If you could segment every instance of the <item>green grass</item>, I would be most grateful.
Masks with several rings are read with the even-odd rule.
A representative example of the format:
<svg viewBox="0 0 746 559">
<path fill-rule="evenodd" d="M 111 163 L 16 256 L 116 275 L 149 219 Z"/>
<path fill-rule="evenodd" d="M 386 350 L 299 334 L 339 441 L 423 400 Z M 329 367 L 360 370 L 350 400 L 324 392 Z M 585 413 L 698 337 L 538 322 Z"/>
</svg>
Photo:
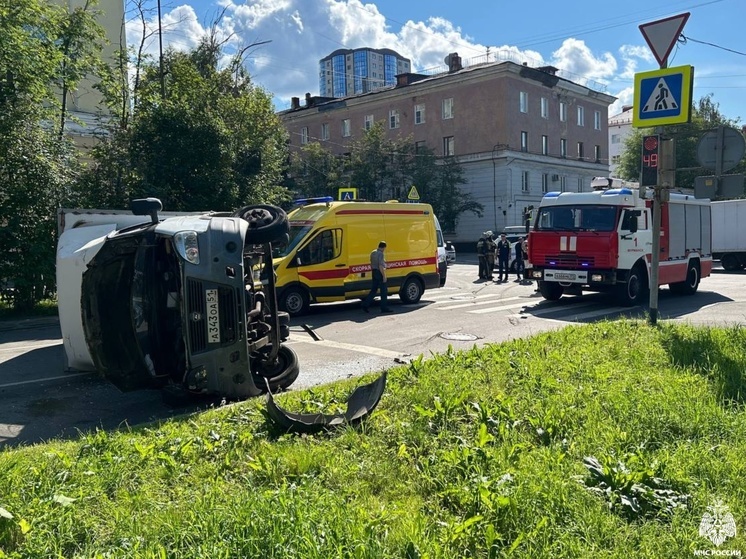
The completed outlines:
<svg viewBox="0 0 746 559">
<path fill-rule="evenodd" d="M 642 322 L 619 321 L 576 327 L 462 352 L 452 351 L 390 370 L 387 388 L 380 405 L 363 426 L 310 436 L 277 433 L 263 413 L 264 400 L 257 399 L 142 428 L 116 432 L 97 431 L 74 442 L 55 442 L 0 452 L 0 557 L 280 558 L 284 559 L 379 558 L 679 558 L 716 547 L 697 533 L 702 516 L 717 497 L 728 506 L 738 525 L 738 533 L 718 549 L 746 550 L 746 423 L 744 383 L 746 328 L 700 328 L 667 323 L 654 328 Z M 279 403 L 290 410 L 337 409 L 354 387 L 368 378 L 280 396 Z M 586 457 L 595 457 L 595 474 L 583 464 Z"/>
</svg>

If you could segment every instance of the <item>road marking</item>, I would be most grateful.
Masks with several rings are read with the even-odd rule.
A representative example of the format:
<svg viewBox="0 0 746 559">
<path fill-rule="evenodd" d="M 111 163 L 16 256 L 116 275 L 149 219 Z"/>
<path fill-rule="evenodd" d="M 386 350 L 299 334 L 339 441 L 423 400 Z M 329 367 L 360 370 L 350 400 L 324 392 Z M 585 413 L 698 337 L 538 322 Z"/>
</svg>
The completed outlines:
<svg viewBox="0 0 746 559">
<path fill-rule="evenodd" d="M 40 383 L 48 381 L 64 379 L 69 379 L 82 376 L 87 376 L 96 375 L 96 372 L 86 372 L 82 373 L 72 373 L 70 374 L 52 377 L 45 377 L 45 378 L 21 381 L 3 384 L 0 384 L 0 388 L 4 388 L 22 385 Z"/>
<path fill-rule="evenodd" d="M 470 311 L 466 311 L 471 314 L 484 314 L 497 312 L 510 309 L 531 306 L 531 302 L 527 302 L 523 303 L 519 303 L 515 304 L 489 308 Z"/>
<path fill-rule="evenodd" d="M 16 345 L 5 343 L 0 349 L 0 353 L 5 353 L 26 351 L 36 349 L 42 348 L 53 347 L 59 345 L 63 345 L 61 341 L 57 340 L 52 342 L 44 342 L 36 343 L 32 345 Z"/>
<path fill-rule="evenodd" d="M 376 356 L 393 359 L 402 359 L 406 358 L 405 354 L 385 349 L 373 347 L 334 341 L 330 340 L 324 340 L 316 341 L 304 339 L 298 339 L 293 342 L 300 343 L 306 343 L 317 346 L 324 346 L 363 353 Z"/>
<path fill-rule="evenodd" d="M 469 302 L 439 307 L 437 307 L 437 310 L 447 310 L 471 307 L 478 305 L 484 305 L 524 299 L 524 297 L 513 297 L 502 299 L 498 301 L 490 300 L 485 299 L 493 299 L 501 295 L 497 294 L 495 295 L 487 295 L 475 297 Z M 441 303 L 449 303 L 452 301 L 438 301 Z M 476 301 L 478 299 L 484 299 L 486 300 Z M 530 304 L 530 301 L 526 302 Z"/>
<path fill-rule="evenodd" d="M 613 307 L 609 308 L 605 308 L 578 314 L 566 313 L 562 319 L 556 319 L 546 318 L 543 320 L 552 320 L 560 322 L 565 322 L 569 320 L 576 321 L 605 315 L 618 313 L 627 310 L 634 309 L 634 307 Z M 560 310 L 562 307 L 555 307 L 551 309 L 547 309 L 543 312 L 538 311 L 521 314 L 516 314 L 510 316 L 513 318 L 522 318 L 531 315 L 539 316 L 549 314 L 553 310 Z M 586 305 L 577 305 L 575 308 L 583 306 L 588 306 Z"/>
</svg>

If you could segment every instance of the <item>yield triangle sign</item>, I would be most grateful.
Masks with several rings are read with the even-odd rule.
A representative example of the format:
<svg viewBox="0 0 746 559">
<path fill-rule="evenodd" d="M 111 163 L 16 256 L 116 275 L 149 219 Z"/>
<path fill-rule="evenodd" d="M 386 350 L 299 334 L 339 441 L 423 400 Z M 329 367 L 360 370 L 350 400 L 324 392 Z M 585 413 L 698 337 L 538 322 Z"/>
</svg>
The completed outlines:
<svg viewBox="0 0 746 559">
<path fill-rule="evenodd" d="M 640 25 L 639 28 L 660 66 L 665 67 L 667 59 L 680 35 L 691 13 L 687 12 L 686 13 Z"/>
</svg>

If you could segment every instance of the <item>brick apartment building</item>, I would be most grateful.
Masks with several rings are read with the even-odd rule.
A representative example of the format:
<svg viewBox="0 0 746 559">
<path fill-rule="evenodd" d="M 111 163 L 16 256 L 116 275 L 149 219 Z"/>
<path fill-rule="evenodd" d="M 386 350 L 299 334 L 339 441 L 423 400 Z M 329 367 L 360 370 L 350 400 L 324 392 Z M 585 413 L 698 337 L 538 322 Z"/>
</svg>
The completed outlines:
<svg viewBox="0 0 746 559">
<path fill-rule="evenodd" d="M 469 213 L 462 214 L 457 231 L 446 233 L 446 237 L 458 243 L 472 243 L 485 230 L 499 231 L 505 226 L 520 224 L 523 210 L 530 205 L 537 206 L 544 193 L 551 191 L 588 191 L 593 176 L 605 176 L 609 174 L 608 135 L 608 107 L 616 98 L 561 77 L 557 69 L 549 66 L 535 68 L 509 61 L 477 64 L 463 68 L 457 54 L 449 56 L 450 71 L 432 76 L 410 73 L 398 74 L 396 86 L 345 98 L 314 97 L 307 93 L 302 106 L 299 98 L 292 98 L 291 109 L 278 113 L 290 134 L 290 149 L 297 151 L 306 143 L 319 142 L 331 152 L 340 155 L 349 151 L 348 145 L 376 122 L 382 121 L 390 138 L 412 136 L 417 145 L 425 145 L 438 155 L 455 156 L 461 164 L 467 183 L 460 187 L 485 207 L 481 219 Z"/>
</svg>

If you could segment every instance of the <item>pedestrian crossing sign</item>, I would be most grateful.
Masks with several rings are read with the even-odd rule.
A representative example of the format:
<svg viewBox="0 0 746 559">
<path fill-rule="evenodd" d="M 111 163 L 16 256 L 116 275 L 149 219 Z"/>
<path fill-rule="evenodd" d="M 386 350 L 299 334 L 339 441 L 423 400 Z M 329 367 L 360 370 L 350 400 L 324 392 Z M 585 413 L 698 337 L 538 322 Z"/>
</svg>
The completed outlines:
<svg viewBox="0 0 746 559">
<path fill-rule="evenodd" d="M 415 185 L 412 185 L 407 196 L 408 200 L 416 201 L 420 201 L 420 197 Z"/>
<path fill-rule="evenodd" d="M 680 66 L 635 74 L 633 120 L 632 124 L 634 128 L 641 128 L 686 123 L 690 121 L 691 116 L 692 80 L 693 66 Z"/>
<path fill-rule="evenodd" d="M 342 201 L 351 201 L 357 199 L 357 194 L 358 188 L 340 188 L 339 190 L 338 199 Z"/>
</svg>

